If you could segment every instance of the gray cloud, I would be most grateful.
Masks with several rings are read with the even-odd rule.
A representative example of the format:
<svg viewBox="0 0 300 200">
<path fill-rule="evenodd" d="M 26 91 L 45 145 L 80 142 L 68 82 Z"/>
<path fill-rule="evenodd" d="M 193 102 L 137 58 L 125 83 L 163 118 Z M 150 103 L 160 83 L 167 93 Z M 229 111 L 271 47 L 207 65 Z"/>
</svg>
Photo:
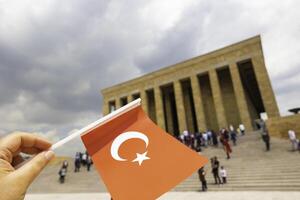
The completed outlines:
<svg viewBox="0 0 300 200">
<path fill-rule="evenodd" d="M 100 117 L 102 100 L 99 89 L 136 77 L 140 75 L 210 51 L 257 34 L 262 34 L 267 66 L 281 110 L 284 114 L 287 108 L 297 106 L 297 101 L 285 101 L 290 98 L 299 100 L 299 94 L 295 91 L 299 85 L 299 46 L 300 22 L 294 19 L 299 19 L 299 1 L 260 1 L 242 2 L 233 0 L 223 1 L 187 1 L 171 0 L 167 3 L 156 0 L 152 1 L 98 1 L 94 0 L 36 1 L 20 3 L 11 0 L 2 2 L 0 13 L 0 134 L 18 129 L 39 132 L 50 135 L 57 134 L 59 138 L 71 130 L 78 128 Z"/>
</svg>

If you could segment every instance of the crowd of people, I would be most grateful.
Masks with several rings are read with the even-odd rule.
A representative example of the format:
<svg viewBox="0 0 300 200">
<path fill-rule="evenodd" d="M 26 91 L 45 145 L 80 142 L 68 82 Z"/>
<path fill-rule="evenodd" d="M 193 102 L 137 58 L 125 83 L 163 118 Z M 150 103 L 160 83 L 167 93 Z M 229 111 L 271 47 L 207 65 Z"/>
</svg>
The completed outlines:
<svg viewBox="0 0 300 200">
<path fill-rule="evenodd" d="M 75 173 L 80 172 L 80 168 L 82 167 L 86 167 L 88 172 L 89 170 L 90 172 L 91 166 L 93 163 L 91 158 L 87 152 L 84 153 L 80 152 L 76 152 L 74 162 L 74 171 Z M 58 174 L 59 174 L 59 181 L 60 183 L 64 183 L 65 182 L 65 178 L 67 174 L 68 165 L 69 165 L 67 160 L 64 160 Z"/>
<path fill-rule="evenodd" d="M 217 132 L 213 130 L 209 130 L 202 132 L 191 133 L 187 131 L 184 131 L 183 134 L 179 135 L 177 139 L 184 144 L 195 151 L 200 152 L 205 148 L 209 146 L 216 147 L 222 146 L 225 152 L 227 159 L 230 159 L 232 151 L 231 144 L 235 146 L 237 143 L 238 136 L 245 136 L 245 126 L 241 123 L 236 130 L 232 124 L 228 128 L 223 128 Z M 212 176 L 213 175 L 216 184 L 227 184 L 227 172 L 224 166 L 220 166 L 220 163 L 216 156 L 211 159 Z M 198 170 L 199 179 L 202 185 L 202 191 L 207 191 L 208 187 L 207 188 L 206 173 L 204 166 Z"/>
<path fill-rule="evenodd" d="M 179 135 L 177 139 L 184 144 L 194 150 L 198 152 L 201 152 L 203 147 L 205 148 L 209 146 L 211 146 L 218 147 L 220 143 L 222 145 L 227 157 L 227 159 L 231 159 L 230 154 L 232 153 L 232 149 L 230 144 L 230 140 L 231 141 L 233 145 L 237 145 L 237 141 L 238 135 L 242 135 L 241 136 L 245 135 L 245 128 L 243 124 L 240 124 L 238 128 L 236 130 L 231 124 L 228 129 L 224 128 L 223 128 L 217 132 L 213 130 L 208 130 L 204 132 L 201 132 L 191 133 L 187 131 L 183 131 L 183 134 Z"/>
</svg>

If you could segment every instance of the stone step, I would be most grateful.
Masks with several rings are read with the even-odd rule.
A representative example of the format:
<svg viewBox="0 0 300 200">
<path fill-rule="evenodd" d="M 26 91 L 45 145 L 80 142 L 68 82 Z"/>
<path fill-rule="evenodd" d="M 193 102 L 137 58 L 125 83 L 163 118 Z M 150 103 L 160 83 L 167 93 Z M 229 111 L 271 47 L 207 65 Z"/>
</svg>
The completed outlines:
<svg viewBox="0 0 300 200">
<path fill-rule="evenodd" d="M 300 188 L 298 187 L 263 187 L 258 187 L 236 188 L 227 187 L 229 188 L 222 187 L 218 188 L 212 188 L 208 186 L 208 191 L 295 191 L 299 192 Z M 171 190 L 174 191 L 182 192 L 195 191 L 201 191 L 201 184 L 200 186 L 193 188 L 186 188 L 179 190 L 175 190 L 177 189 Z"/>
</svg>

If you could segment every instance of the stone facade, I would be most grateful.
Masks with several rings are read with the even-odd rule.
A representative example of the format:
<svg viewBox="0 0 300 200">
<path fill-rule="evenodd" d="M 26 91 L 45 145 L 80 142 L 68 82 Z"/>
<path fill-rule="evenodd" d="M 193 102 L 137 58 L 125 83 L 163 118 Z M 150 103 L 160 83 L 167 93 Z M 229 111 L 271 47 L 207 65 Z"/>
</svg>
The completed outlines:
<svg viewBox="0 0 300 200">
<path fill-rule="evenodd" d="M 254 129 L 254 120 L 259 118 L 260 113 L 266 112 L 269 118 L 279 117 L 279 112 L 266 67 L 265 67 L 260 35 L 240 42 L 200 56 L 182 62 L 145 75 L 134 79 L 102 90 L 103 98 L 103 109 L 102 111 L 104 115 L 121 106 L 124 98 L 129 102 L 137 98 L 142 98 L 142 107 L 154 122 L 171 133 L 177 135 L 186 130 L 193 132 L 209 129 L 217 130 L 223 127 L 228 127 L 231 123 L 236 127 L 242 122 L 248 130 Z"/>
<path fill-rule="evenodd" d="M 288 130 L 292 129 L 293 130 L 296 132 L 297 138 L 300 138 L 300 114 L 295 114 L 297 115 L 293 115 L 282 117 L 277 117 L 269 119 L 266 122 L 267 127 L 270 135 L 283 138 L 288 138 Z"/>
</svg>

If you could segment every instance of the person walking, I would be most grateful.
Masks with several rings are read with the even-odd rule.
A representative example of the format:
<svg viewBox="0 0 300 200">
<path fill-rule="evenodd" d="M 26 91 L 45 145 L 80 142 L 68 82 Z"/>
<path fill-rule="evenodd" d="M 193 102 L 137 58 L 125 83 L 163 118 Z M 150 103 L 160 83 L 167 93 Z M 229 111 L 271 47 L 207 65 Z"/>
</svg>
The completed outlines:
<svg viewBox="0 0 300 200">
<path fill-rule="evenodd" d="M 219 174 L 219 168 L 220 164 L 217 158 L 218 157 L 214 157 L 212 160 L 212 172 L 214 177 L 215 183 L 216 184 L 221 184 L 221 182 Z"/>
<path fill-rule="evenodd" d="M 245 128 L 244 124 L 240 124 L 239 127 L 241 134 L 241 135 L 245 135 Z"/>
<path fill-rule="evenodd" d="M 230 137 L 233 143 L 233 145 L 236 145 L 237 135 L 233 126 L 234 125 L 230 125 L 229 128 L 230 133 Z"/>
<path fill-rule="evenodd" d="M 205 177 L 206 175 L 206 171 L 205 173 L 204 167 L 201 167 L 198 171 L 199 178 L 202 185 L 202 189 L 203 193 L 205 190 L 206 192 L 208 188 L 207 187 L 207 182 Z"/>
<path fill-rule="evenodd" d="M 78 151 L 75 156 L 75 158 L 74 163 L 75 167 L 74 171 L 75 173 L 80 171 L 81 161 L 80 157 L 80 153 Z"/>
<path fill-rule="evenodd" d="M 92 160 L 90 156 L 88 156 L 86 163 L 87 161 L 86 165 L 87 163 L 87 171 L 91 171 L 90 170 L 92 164 Z"/>
<path fill-rule="evenodd" d="M 230 159 L 230 155 L 232 152 L 231 145 L 230 147 L 229 140 L 229 135 L 227 130 L 226 129 L 222 129 L 221 131 L 221 135 L 220 139 L 223 145 L 224 150 L 227 156 L 227 159 Z"/>
<path fill-rule="evenodd" d="M 196 150 L 197 152 L 201 152 L 202 148 L 201 150 L 201 140 L 202 136 L 200 132 L 196 132 L 195 135 L 196 146 Z"/>
<path fill-rule="evenodd" d="M 212 141 L 214 146 L 217 147 L 218 145 L 218 136 L 216 132 L 212 130 L 211 129 L 212 135 Z"/>
<path fill-rule="evenodd" d="M 204 147 L 207 147 L 208 143 L 208 136 L 207 132 L 204 132 L 202 135 L 204 143 Z"/>
<path fill-rule="evenodd" d="M 222 179 L 222 183 L 225 184 L 227 183 L 227 172 L 225 168 L 223 167 L 225 166 L 221 166 L 220 173 L 220 175 Z"/>
<path fill-rule="evenodd" d="M 212 145 L 212 133 L 209 129 L 207 132 L 207 143 L 208 145 Z"/>
<path fill-rule="evenodd" d="M 265 123 L 264 120 L 261 119 L 259 123 L 261 133 L 263 142 L 264 142 L 266 147 L 266 151 L 270 151 L 270 137 Z"/>
<path fill-rule="evenodd" d="M 60 168 L 58 175 L 59 173 L 59 181 L 62 185 L 65 181 L 65 179 L 67 172 L 67 168 L 66 168 L 62 166 L 61 169 Z"/>
<path fill-rule="evenodd" d="M 291 142 L 292 146 L 292 151 L 296 151 L 298 148 L 298 144 L 296 136 L 295 131 L 291 130 L 288 131 L 288 136 Z"/>
</svg>

